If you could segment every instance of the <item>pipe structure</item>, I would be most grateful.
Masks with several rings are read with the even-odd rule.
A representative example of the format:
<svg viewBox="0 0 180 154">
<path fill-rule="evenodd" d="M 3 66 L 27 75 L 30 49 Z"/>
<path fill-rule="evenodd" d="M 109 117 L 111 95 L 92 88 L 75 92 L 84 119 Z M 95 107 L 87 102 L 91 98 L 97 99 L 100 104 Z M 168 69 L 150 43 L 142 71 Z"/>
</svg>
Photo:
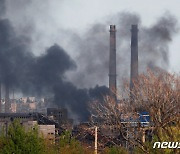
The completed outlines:
<svg viewBox="0 0 180 154">
<path fill-rule="evenodd" d="M 117 77 L 116 70 L 116 26 L 114 25 L 110 25 L 110 47 L 109 62 L 109 83 L 110 95 L 113 99 L 114 97 L 115 102 L 117 100 L 116 93 L 117 88 L 116 81 L 116 75 Z"/>
</svg>

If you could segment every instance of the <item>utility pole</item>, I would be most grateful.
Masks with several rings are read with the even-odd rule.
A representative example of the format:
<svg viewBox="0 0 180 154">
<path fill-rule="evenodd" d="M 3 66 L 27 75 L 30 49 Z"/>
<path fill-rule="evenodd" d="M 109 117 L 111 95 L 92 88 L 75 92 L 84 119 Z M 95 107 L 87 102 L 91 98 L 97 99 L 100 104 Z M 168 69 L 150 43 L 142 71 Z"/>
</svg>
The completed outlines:
<svg viewBox="0 0 180 154">
<path fill-rule="evenodd" d="M 97 154 L 97 126 L 95 126 L 95 154 Z"/>
</svg>

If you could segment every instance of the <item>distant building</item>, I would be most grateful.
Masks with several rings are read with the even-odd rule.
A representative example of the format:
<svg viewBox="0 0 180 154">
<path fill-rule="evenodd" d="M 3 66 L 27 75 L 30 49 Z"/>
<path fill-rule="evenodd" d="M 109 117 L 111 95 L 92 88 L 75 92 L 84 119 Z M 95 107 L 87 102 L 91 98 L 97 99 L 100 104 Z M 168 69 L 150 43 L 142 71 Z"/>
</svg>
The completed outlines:
<svg viewBox="0 0 180 154">
<path fill-rule="evenodd" d="M 36 103 L 35 102 L 31 102 L 30 104 L 29 102 L 29 107 L 30 111 L 36 110 Z"/>
<path fill-rule="evenodd" d="M 35 102 L 35 97 L 29 97 L 27 98 L 28 102 Z"/>
<path fill-rule="evenodd" d="M 0 113 L 0 133 L 5 133 L 6 136 L 10 123 L 11 124 L 15 119 L 19 119 L 21 125 L 22 124 L 25 128 L 26 129 L 30 129 L 34 128 L 35 125 L 38 125 L 39 130 L 39 134 L 41 134 L 45 137 L 46 137 L 50 140 L 54 142 L 55 140 L 55 127 L 59 126 L 58 125 L 58 124 L 51 120 L 50 120 L 46 117 L 41 114 L 37 113 Z"/>
<path fill-rule="evenodd" d="M 28 98 L 27 97 L 24 97 L 20 98 L 20 101 L 24 102 L 22 103 L 27 103 Z"/>
<path fill-rule="evenodd" d="M 10 108 L 12 112 L 12 113 L 16 113 L 17 109 L 17 104 L 15 103 L 11 103 L 11 108 Z"/>
<path fill-rule="evenodd" d="M 39 130 L 39 134 L 43 136 L 45 138 L 53 142 L 55 142 L 55 125 L 38 125 Z"/>
<path fill-rule="evenodd" d="M 68 113 L 67 109 L 63 108 L 47 108 L 47 116 L 52 119 L 59 123 L 62 127 L 63 126 L 67 127 L 67 129 L 73 128 L 72 127 L 73 123 L 73 119 L 69 119 L 68 117 Z"/>
<path fill-rule="evenodd" d="M 62 131 L 65 130 L 71 130 L 73 125 L 73 120 L 68 118 L 68 113 L 66 109 L 58 108 L 48 108 L 47 111 L 47 115 L 45 114 L 39 113 L 37 112 L 27 113 L 29 110 L 29 105 L 31 109 L 35 108 L 34 103 L 26 103 L 21 106 L 21 111 L 22 109 L 27 112 L 23 113 L 0 113 L 0 132 L 4 131 L 4 129 L 6 134 L 8 129 L 8 128 L 11 123 L 16 119 L 19 119 L 20 123 L 27 129 L 32 128 L 36 125 L 38 125 L 40 133 L 41 134 L 45 137 L 52 141 L 55 141 L 56 135 L 61 134 Z M 12 108 L 13 109 L 14 105 L 13 103 Z M 19 103 L 16 104 L 19 105 Z M 17 108 L 19 107 L 18 105 Z"/>
</svg>

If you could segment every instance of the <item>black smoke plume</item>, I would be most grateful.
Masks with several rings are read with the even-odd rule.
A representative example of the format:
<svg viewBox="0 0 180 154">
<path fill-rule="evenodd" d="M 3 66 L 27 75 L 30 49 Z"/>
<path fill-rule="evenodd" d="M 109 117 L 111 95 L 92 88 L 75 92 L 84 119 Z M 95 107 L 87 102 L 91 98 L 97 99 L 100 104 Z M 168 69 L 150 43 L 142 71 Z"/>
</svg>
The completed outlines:
<svg viewBox="0 0 180 154">
<path fill-rule="evenodd" d="M 68 46 L 72 46 L 72 51 L 78 55 L 73 60 L 62 47 L 56 44 L 48 48 L 42 55 L 36 56 L 34 51 L 32 52 L 33 47 L 31 45 L 33 40 L 37 40 L 30 36 L 34 27 L 31 25 L 25 25 L 25 29 L 23 26 L 14 28 L 13 22 L 17 21 L 11 19 L 11 22 L 4 17 L 6 8 L 5 4 L 6 0 L 0 0 L 0 79 L 3 84 L 8 84 L 10 88 L 13 88 L 17 91 L 21 91 L 24 95 L 45 96 L 50 96 L 54 98 L 54 104 L 60 107 L 67 107 L 71 111 L 78 116 L 79 120 L 83 120 L 87 119 L 89 114 L 88 109 L 88 103 L 96 99 L 103 100 L 103 95 L 108 94 L 108 88 L 105 86 L 97 86 L 94 88 L 86 89 L 90 87 L 94 87 L 97 83 L 101 85 L 107 85 L 108 77 L 109 41 L 109 37 L 108 26 L 111 24 L 117 24 L 117 62 L 118 82 L 124 77 L 128 79 L 130 70 L 130 29 L 132 24 L 139 24 L 139 55 L 140 71 L 145 71 L 147 66 L 152 68 L 156 67 L 160 67 L 164 69 L 168 69 L 169 58 L 168 54 L 169 54 L 168 46 L 174 36 L 177 32 L 177 20 L 172 15 L 167 13 L 161 17 L 151 27 L 146 27 L 142 25 L 139 15 L 130 13 L 119 13 L 107 18 L 107 21 L 94 24 L 84 34 L 80 35 L 74 32 L 70 32 L 64 36 L 72 38 Z M 23 11 L 21 14 L 25 20 L 21 21 L 22 25 L 32 23 L 32 21 L 28 21 L 29 17 L 24 17 Z M 30 17 L 34 23 L 38 19 Z M 16 4 L 16 9 L 23 6 Z M 8 3 L 18 3 L 14 1 L 10 2 Z M 20 0 L 21 4 L 26 2 Z M 46 34 L 46 30 L 44 32 L 40 34 Z M 37 39 L 41 39 L 40 35 Z M 12 18 L 15 18 L 14 13 Z M 60 31 L 56 34 L 59 35 Z M 81 89 L 77 87 L 82 87 Z"/>
<path fill-rule="evenodd" d="M 96 86 L 96 88 L 89 91 L 88 89 L 79 89 L 70 82 L 66 80 L 65 74 L 67 71 L 77 68 L 75 63 L 63 48 L 56 44 L 47 49 L 42 55 L 36 56 L 31 52 L 29 47 L 30 39 L 23 36 L 17 36 L 9 20 L 7 19 L 1 19 L 0 22 L 0 79 L 2 83 L 21 92 L 26 95 L 43 96 L 50 95 L 54 97 L 54 103 L 61 107 L 68 107 L 73 113 L 78 115 L 79 120 L 87 120 L 89 115 L 88 108 L 88 102 L 94 97 L 100 98 L 108 92 L 108 88 L 104 87 L 100 87 Z M 92 93 L 96 94 L 96 96 L 91 96 L 91 92 Z"/>
<path fill-rule="evenodd" d="M 5 11 L 5 0 L 0 0 L 0 17 L 4 15 Z"/>
</svg>

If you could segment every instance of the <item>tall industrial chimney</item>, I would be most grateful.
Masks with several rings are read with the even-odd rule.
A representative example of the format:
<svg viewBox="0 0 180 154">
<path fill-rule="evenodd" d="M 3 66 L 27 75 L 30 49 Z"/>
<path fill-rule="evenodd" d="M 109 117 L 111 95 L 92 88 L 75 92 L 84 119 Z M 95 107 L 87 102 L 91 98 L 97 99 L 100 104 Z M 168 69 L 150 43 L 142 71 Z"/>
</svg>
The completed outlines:
<svg viewBox="0 0 180 154">
<path fill-rule="evenodd" d="M 9 93 L 9 85 L 7 82 L 5 85 L 5 113 L 9 113 L 10 111 L 10 106 Z"/>
<path fill-rule="evenodd" d="M 115 102 L 117 100 L 116 93 L 117 86 L 116 85 L 116 75 L 117 77 L 116 70 L 116 29 L 115 25 L 110 25 L 110 49 L 109 64 L 109 83 L 110 95 L 114 98 Z"/>
<path fill-rule="evenodd" d="M 133 82 L 137 79 L 138 75 L 138 25 L 132 25 L 131 30 L 131 65 L 130 80 L 130 96 L 132 99 L 132 94 L 131 92 L 134 87 L 134 83 Z"/>
</svg>

